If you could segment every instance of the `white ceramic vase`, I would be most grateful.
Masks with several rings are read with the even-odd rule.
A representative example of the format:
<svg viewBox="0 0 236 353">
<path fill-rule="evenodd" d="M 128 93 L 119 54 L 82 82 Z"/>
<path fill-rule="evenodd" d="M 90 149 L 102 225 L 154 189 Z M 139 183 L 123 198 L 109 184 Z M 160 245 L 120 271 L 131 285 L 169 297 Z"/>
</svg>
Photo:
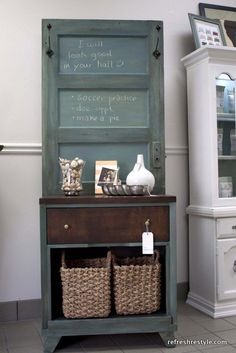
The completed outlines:
<svg viewBox="0 0 236 353">
<path fill-rule="evenodd" d="M 126 184 L 129 185 L 147 185 L 149 189 L 149 193 L 150 192 L 152 191 L 155 184 L 155 180 L 154 176 L 150 171 L 145 168 L 143 155 L 138 153 L 137 157 L 137 161 L 133 169 L 128 175 L 126 179 Z"/>
</svg>

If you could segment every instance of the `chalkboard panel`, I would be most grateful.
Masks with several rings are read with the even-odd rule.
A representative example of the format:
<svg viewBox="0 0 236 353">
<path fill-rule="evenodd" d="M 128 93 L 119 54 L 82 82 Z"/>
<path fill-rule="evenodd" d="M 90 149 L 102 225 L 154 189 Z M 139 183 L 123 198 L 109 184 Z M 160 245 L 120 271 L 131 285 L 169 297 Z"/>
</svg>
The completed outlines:
<svg viewBox="0 0 236 353">
<path fill-rule="evenodd" d="M 147 90 L 59 90 L 59 121 L 60 127 L 142 127 L 148 127 L 148 94 Z"/>
<path fill-rule="evenodd" d="M 87 73 L 91 74 L 98 73 L 108 74 L 121 73 L 146 73 L 148 69 L 147 42 L 147 38 L 143 37 L 125 37 L 111 36 L 95 37 L 90 36 L 82 37 L 63 36 L 59 38 L 59 72 L 62 74 L 80 74 Z"/>
</svg>

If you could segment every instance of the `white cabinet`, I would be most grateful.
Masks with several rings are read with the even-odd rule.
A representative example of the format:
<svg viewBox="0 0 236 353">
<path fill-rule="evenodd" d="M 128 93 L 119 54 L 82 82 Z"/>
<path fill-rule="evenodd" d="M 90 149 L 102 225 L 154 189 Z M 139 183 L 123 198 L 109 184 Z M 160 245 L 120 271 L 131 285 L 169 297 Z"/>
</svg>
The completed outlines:
<svg viewBox="0 0 236 353">
<path fill-rule="evenodd" d="M 227 316 L 236 315 L 236 127 L 235 104 L 236 54 L 236 48 L 223 47 L 215 48 L 204 47 L 199 49 L 182 59 L 187 71 L 188 117 L 189 161 L 189 179 L 190 203 L 187 209 L 189 216 L 189 281 L 190 289 L 187 302 L 196 308 L 215 318 Z"/>
</svg>

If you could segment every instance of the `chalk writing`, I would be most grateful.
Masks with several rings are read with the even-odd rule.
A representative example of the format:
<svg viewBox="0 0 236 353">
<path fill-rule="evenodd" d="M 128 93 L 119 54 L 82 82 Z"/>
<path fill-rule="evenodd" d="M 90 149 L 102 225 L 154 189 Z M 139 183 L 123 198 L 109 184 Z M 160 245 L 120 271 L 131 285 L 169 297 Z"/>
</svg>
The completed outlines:
<svg viewBox="0 0 236 353">
<path fill-rule="evenodd" d="M 61 126 L 102 126 L 106 127 L 113 126 L 147 126 L 147 110 L 148 104 L 147 100 L 148 98 L 146 90 L 134 91 L 101 91 L 95 92 L 86 91 L 79 93 L 75 91 L 62 90 L 59 95 L 59 113 Z"/>
<path fill-rule="evenodd" d="M 82 38 L 80 37 L 61 37 L 59 41 L 60 59 L 59 67 L 60 73 L 66 74 L 101 73 L 117 73 L 128 72 L 133 73 L 137 72 L 144 73 L 147 69 L 147 44 L 145 38 L 113 37 L 101 37 L 103 38 L 89 37 Z"/>
</svg>

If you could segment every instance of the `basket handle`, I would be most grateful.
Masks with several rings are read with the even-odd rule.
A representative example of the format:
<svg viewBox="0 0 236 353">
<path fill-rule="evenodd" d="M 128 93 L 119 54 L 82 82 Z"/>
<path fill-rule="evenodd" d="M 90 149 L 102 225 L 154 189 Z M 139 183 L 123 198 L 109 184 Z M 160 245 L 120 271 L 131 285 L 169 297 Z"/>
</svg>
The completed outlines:
<svg viewBox="0 0 236 353">
<path fill-rule="evenodd" d="M 154 253 L 154 263 L 157 264 L 159 263 L 159 257 L 160 255 L 158 250 L 155 250 Z"/>
<path fill-rule="evenodd" d="M 110 249 L 107 253 L 107 264 L 110 268 L 112 261 L 113 257 Z"/>
<path fill-rule="evenodd" d="M 63 250 L 61 254 L 61 265 L 63 268 L 67 268 L 66 262 L 65 259 L 65 250 Z"/>
</svg>

